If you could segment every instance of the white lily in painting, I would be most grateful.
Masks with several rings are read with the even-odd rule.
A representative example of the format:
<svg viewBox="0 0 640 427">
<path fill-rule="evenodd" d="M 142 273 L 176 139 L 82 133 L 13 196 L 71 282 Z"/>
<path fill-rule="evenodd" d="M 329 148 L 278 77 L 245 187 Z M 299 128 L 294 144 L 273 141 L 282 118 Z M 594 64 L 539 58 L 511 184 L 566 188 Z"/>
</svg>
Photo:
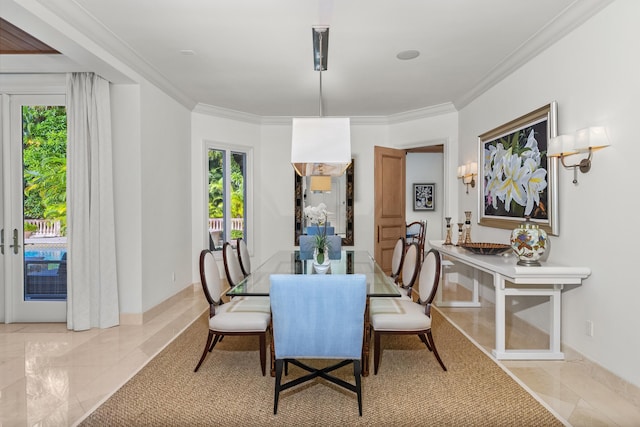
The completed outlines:
<svg viewBox="0 0 640 427">
<path fill-rule="evenodd" d="M 547 172 L 545 168 L 540 167 L 542 155 L 539 149 L 534 130 L 530 129 L 523 145 L 519 145 L 517 134 L 510 139 L 504 138 L 484 147 L 484 165 L 485 187 L 484 193 L 486 206 L 491 205 L 494 209 L 498 209 L 498 201 L 502 201 L 506 212 L 512 212 L 512 202 L 524 209 L 524 215 L 530 215 L 536 205 L 540 205 L 540 195 L 547 187 Z M 523 138 L 525 134 L 520 134 Z"/>
</svg>

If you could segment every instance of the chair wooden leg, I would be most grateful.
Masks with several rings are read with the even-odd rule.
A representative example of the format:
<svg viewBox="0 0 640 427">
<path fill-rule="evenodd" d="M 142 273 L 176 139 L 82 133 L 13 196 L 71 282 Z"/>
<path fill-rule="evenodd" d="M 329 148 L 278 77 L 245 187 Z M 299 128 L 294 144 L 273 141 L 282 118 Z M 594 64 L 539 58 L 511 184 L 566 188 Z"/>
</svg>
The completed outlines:
<svg viewBox="0 0 640 427">
<path fill-rule="evenodd" d="M 432 351 L 430 344 L 424 334 L 420 334 L 418 335 L 422 342 L 425 344 L 429 351 Z"/>
<path fill-rule="evenodd" d="M 222 341 L 222 338 L 225 336 L 223 335 L 217 334 L 216 333 L 215 338 L 211 344 L 208 351 L 211 352 L 217 343 Z"/>
<path fill-rule="evenodd" d="M 196 367 L 195 366 L 194 372 L 197 372 L 199 368 L 203 362 L 206 357 L 207 354 L 213 338 L 214 333 L 210 330 L 209 330 L 206 344 L 205 345 L 203 353 Z"/>
<path fill-rule="evenodd" d="M 436 358 L 440 364 L 444 371 L 448 371 L 441 359 L 437 351 L 433 338 L 430 328 L 427 332 L 427 336 L 433 350 L 433 352 Z"/>
<path fill-rule="evenodd" d="M 260 361 L 261 365 L 262 375 L 265 376 L 266 372 L 266 331 L 265 333 L 259 335 L 260 349 Z"/>
<path fill-rule="evenodd" d="M 275 380 L 274 403 L 274 415 L 278 414 L 277 413 L 278 403 L 280 390 L 281 386 L 281 382 L 283 367 L 283 361 L 283 359 L 275 360 Z"/>
<path fill-rule="evenodd" d="M 380 333 L 376 331 L 374 331 L 374 375 L 377 375 L 380 359 L 382 350 L 380 344 L 381 340 L 380 337 Z"/>
<path fill-rule="evenodd" d="M 357 398 L 358 402 L 359 416 L 362 416 L 362 404 L 361 381 L 361 364 L 359 360 L 353 360 L 354 369 L 354 373 L 356 389 Z"/>
</svg>

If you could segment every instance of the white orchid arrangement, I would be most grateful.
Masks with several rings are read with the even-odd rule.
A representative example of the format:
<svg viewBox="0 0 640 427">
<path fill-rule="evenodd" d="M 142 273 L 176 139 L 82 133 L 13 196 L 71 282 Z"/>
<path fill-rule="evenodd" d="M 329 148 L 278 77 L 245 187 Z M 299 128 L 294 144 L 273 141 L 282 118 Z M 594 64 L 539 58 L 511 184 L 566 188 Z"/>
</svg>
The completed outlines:
<svg viewBox="0 0 640 427">
<path fill-rule="evenodd" d="M 329 212 L 328 213 L 327 206 L 323 203 L 319 203 L 318 206 L 308 206 L 304 208 L 304 213 L 309 222 L 310 223 L 316 225 L 318 232 L 315 236 L 315 243 L 314 245 L 317 250 L 317 263 L 324 264 L 325 248 L 329 248 L 330 244 L 327 239 L 327 220 Z"/>
<path fill-rule="evenodd" d="M 485 206 L 491 205 L 494 209 L 498 209 L 498 199 L 504 204 L 504 208 L 508 213 L 512 210 L 523 210 L 523 216 L 530 216 L 535 206 L 545 212 L 545 208 L 540 202 L 540 195 L 547 187 L 547 170 L 540 167 L 542 155 L 538 147 L 538 143 L 532 128 L 527 137 L 527 130 L 513 133 L 510 138 L 502 138 L 493 145 L 489 144 L 484 150 L 484 175 L 486 179 L 484 195 L 485 199 Z M 526 142 L 523 146 L 519 140 L 526 137 Z"/>
<path fill-rule="evenodd" d="M 328 215 L 327 206 L 323 203 L 321 203 L 316 206 L 308 206 L 304 208 L 304 212 L 305 216 L 311 224 L 321 225 L 326 223 Z"/>
</svg>

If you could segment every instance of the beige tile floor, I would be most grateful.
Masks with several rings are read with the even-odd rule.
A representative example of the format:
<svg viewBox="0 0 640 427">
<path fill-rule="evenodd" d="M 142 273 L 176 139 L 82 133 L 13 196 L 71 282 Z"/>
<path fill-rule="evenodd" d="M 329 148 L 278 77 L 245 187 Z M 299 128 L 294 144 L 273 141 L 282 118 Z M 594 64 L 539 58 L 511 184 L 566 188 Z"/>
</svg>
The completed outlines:
<svg viewBox="0 0 640 427">
<path fill-rule="evenodd" d="M 530 392 L 573 426 L 624 426 L 635 427 L 640 426 L 640 392 L 634 387 L 627 384 L 588 361 L 575 352 L 565 350 L 565 361 L 498 361 L 501 365 L 524 385 Z M 495 314 L 493 304 L 481 300 L 482 308 L 452 308 L 440 307 L 440 311 L 490 354 L 495 340 Z M 507 348 L 548 348 L 549 339 L 548 335 L 515 318 L 507 317 L 506 338 Z M 470 291 L 451 283 L 444 289 L 443 300 L 471 300 Z"/>
<path fill-rule="evenodd" d="M 124 326 L 103 330 L 96 329 L 84 332 L 68 332 L 64 324 L 0 324 L 0 426 L 65 426 L 74 425 L 116 390 L 207 308 L 200 291 L 187 295 L 142 326 Z M 640 409 L 618 395 L 606 386 L 592 379 L 588 372 L 588 367 L 578 360 L 563 361 L 523 361 L 503 363 L 510 371 L 555 411 L 575 426 L 640 426 Z M 490 349 L 493 342 L 493 312 L 490 306 L 479 309 L 440 309 L 483 347 Z"/>
</svg>

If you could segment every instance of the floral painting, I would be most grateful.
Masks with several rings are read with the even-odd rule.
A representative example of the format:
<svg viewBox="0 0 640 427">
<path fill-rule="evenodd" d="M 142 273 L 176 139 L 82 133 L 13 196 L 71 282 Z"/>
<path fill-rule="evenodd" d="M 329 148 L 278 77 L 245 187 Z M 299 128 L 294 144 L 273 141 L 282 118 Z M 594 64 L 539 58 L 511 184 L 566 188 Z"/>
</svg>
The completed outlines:
<svg viewBox="0 0 640 427">
<path fill-rule="evenodd" d="M 483 177 L 481 181 L 479 202 L 480 224 L 503 228 L 513 229 L 526 217 L 530 217 L 532 221 L 553 234 L 557 234 L 556 215 L 557 204 L 556 179 L 557 160 L 546 156 L 549 139 L 556 134 L 555 113 L 556 109 L 553 103 L 480 136 L 480 155 Z"/>
<path fill-rule="evenodd" d="M 413 204 L 413 211 L 428 210 L 430 211 L 435 210 L 435 184 L 431 183 L 427 184 L 413 184 L 414 199 Z"/>
</svg>

